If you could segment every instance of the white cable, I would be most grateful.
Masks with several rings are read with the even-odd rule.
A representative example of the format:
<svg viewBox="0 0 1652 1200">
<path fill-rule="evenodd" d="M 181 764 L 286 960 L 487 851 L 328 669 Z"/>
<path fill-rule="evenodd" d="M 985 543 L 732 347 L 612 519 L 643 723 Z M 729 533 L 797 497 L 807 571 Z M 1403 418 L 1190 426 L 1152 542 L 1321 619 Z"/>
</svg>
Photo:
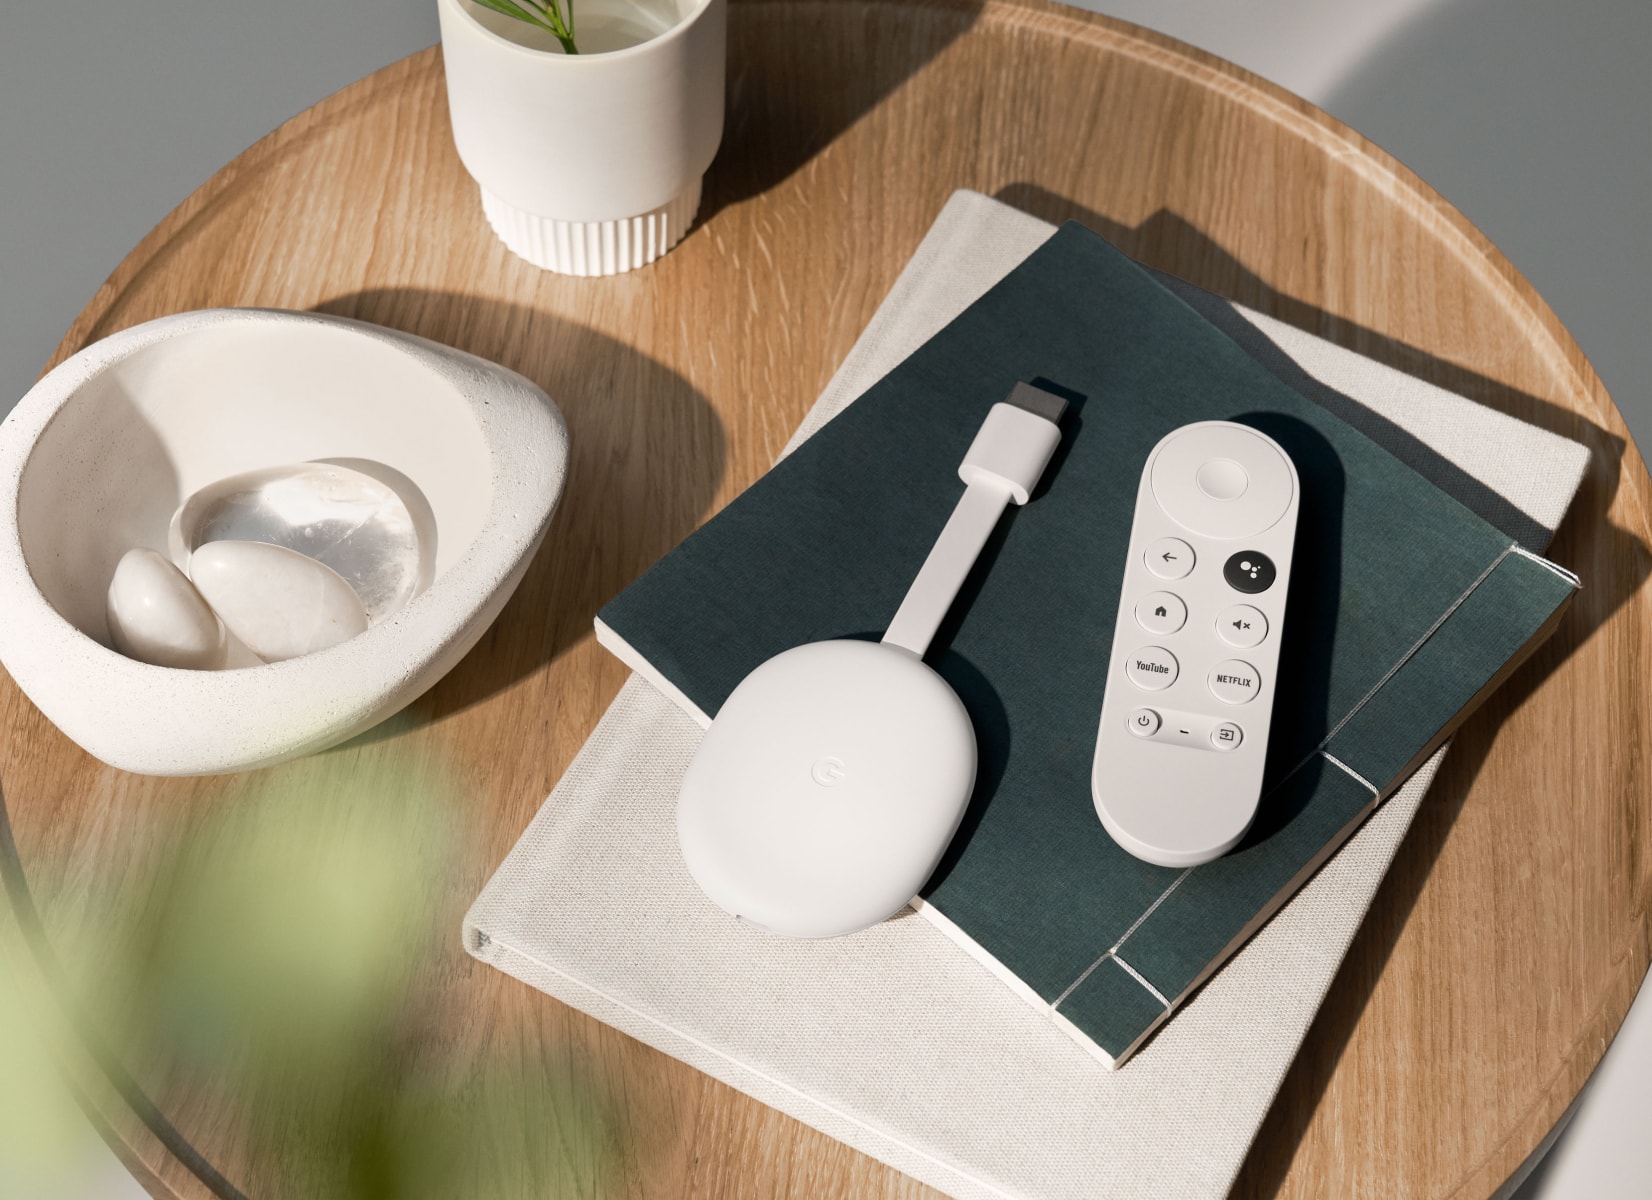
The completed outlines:
<svg viewBox="0 0 1652 1200">
<path fill-rule="evenodd" d="M 1060 440 L 1059 421 L 1066 408 L 1066 400 L 1023 382 L 1017 385 L 1008 399 L 993 406 L 960 465 L 959 476 L 968 485 L 904 599 L 882 640 L 921 659 L 1007 505 L 1027 503 Z"/>
<path fill-rule="evenodd" d="M 921 659 L 1011 497 L 1007 488 L 982 481 L 967 488 L 909 590 L 883 638 L 884 643 L 906 649 Z"/>
</svg>

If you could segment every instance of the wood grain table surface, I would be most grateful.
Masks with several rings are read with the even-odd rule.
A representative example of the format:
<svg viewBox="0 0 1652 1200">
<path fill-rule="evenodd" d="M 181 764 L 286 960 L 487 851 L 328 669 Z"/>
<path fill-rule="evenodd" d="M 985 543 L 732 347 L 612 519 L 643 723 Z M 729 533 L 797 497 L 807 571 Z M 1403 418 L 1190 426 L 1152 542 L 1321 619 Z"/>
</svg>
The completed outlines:
<svg viewBox="0 0 1652 1200">
<path fill-rule="evenodd" d="M 425 51 L 362 80 L 289 122 L 219 172 L 131 252 L 69 331 L 53 362 L 116 330 L 177 310 L 229 305 L 316 309 L 405 329 L 504 363 L 539 383 L 565 410 L 575 447 L 567 491 L 544 548 L 494 629 L 458 668 L 398 719 L 341 749 L 250 776 L 173 781 L 126 775 L 87 757 L 0 677 L 0 864 L 12 906 L 5 951 L 47 1020 L 104 1135 L 155 1196 L 597 1195 L 635 1197 L 923 1197 L 932 1191 L 463 955 L 458 918 L 542 802 L 626 676 L 591 636 L 594 610 L 765 470 L 843 357 L 952 190 L 973 187 L 1053 220 L 1076 215 L 1143 261 L 1591 447 L 1593 466 L 1550 554 L 1586 584 L 1561 630 L 1461 732 L 1240 1172 L 1238 1196 L 1487 1197 L 1561 1117 L 1611 1039 L 1648 967 L 1652 862 L 1647 473 L 1598 377 L 1550 310 L 1486 239 L 1402 165 L 1322 112 L 1241 70 L 1154 34 L 1038 0 L 733 0 L 727 131 L 695 229 L 657 265 L 610 281 L 552 277 L 511 258 L 493 238 L 451 144 L 439 51 Z M 206 1055 L 213 1014 L 180 1021 L 110 981 L 152 979 L 168 933 L 145 916 L 179 913 L 236 815 L 284 792 L 330 802 L 284 814 L 289 844 L 317 853 L 374 813 L 353 782 L 387 776 L 451 798 L 442 820 L 395 822 L 395 846 L 420 864 L 430 923 L 395 977 L 396 1010 L 333 1065 L 357 1074 L 334 1109 Z M 485 1169 L 460 1152 L 445 1192 L 399 1185 L 391 1127 L 418 1130 L 418 1103 L 372 1112 L 373 1096 L 426 1097 L 433 1112 L 489 1112 Z M 518 1109 L 555 1134 L 560 1168 L 507 1154 Z M 349 938 L 323 918 L 289 933 L 313 945 Z M 308 913 L 275 874 L 266 887 L 294 921 Z M 200 933 L 215 963 L 241 952 L 233 929 L 222 946 Z M 572 1172 L 559 1191 L 542 1171 Z"/>
</svg>

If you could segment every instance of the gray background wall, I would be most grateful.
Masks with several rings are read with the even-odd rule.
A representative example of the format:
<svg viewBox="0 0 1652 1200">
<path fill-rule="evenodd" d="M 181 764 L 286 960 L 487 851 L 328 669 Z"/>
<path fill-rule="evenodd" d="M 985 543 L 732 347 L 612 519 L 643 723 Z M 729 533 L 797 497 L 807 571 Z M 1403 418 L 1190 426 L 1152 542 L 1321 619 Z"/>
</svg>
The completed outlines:
<svg viewBox="0 0 1652 1200">
<path fill-rule="evenodd" d="M 1652 12 L 1646 0 L 1084 0 L 1082 5 L 1149 25 L 1232 59 L 1304 95 L 1391 150 L 1467 214 L 1536 285 L 1593 360 L 1642 447 L 1652 444 Z M 29 387 L 70 322 L 121 258 L 166 212 L 234 155 L 283 120 L 360 76 L 437 40 L 434 0 L 291 0 L 262 4 L 215 4 L 192 0 L 73 6 L 12 1 L 0 23 L 0 415 Z M 1639 1182 L 1652 1177 L 1652 1151 L 1642 1135 L 1652 1122 L 1652 1005 L 1644 995 L 1557 1152 L 1520 1197 L 1641 1195 Z M 137 1194 L 110 1159 L 107 1196 Z"/>
<path fill-rule="evenodd" d="M 1397 154 L 1476 222 L 1538 287 L 1594 361 L 1642 446 L 1652 434 L 1652 94 L 1652 5 L 1636 0 L 1087 0 L 1082 5 L 1147 24 L 1224 55 L 1310 98 Z M 32 382 L 60 335 L 112 267 L 166 212 L 233 155 L 278 123 L 351 80 L 437 40 L 434 0 L 287 0 L 274 4 L 206 4 L 193 0 L 149 0 L 123 5 L 10 4 L 0 20 L 0 402 L 2 414 Z"/>
</svg>

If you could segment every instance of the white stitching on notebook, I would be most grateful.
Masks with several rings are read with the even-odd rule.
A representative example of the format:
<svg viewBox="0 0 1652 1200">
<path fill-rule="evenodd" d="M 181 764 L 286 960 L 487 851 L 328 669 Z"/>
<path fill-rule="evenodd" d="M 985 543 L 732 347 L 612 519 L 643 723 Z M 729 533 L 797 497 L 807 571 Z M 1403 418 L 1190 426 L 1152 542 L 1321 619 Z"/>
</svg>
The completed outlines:
<svg viewBox="0 0 1652 1200">
<path fill-rule="evenodd" d="M 1390 667 L 1368 691 L 1328 733 L 1318 746 L 1321 751 L 1336 735 L 1386 684 L 1422 647 L 1443 625 L 1452 615 L 1518 546 L 1510 543 L 1452 603 L 1400 658 Z"/>
<path fill-rule="evenodd" d="M 1050 1005 L 1052 1011 L 1058 1009 L 1060 1004 L 1074 991 L 1101 965 L 1109 958 L 1113 956 L 1113 952 L 1109 950 L 1087 967 Z"/>
<path fill-rule="evenodd" d="M 1113 958 L 1116 963 L 1155 997 L 1164 1008 L 1168 1010 L 1171 1002 L 1143 976 L 1120 957 L 1115 954 Z"/>
<path fill-rule="evenodd" d="M 1368 780 L 1341 760 L 1327 751 L 1321 749 L 1320 753 L 1323 757 L 1339 768 L 1370 791 L 1374 798 L 1380 798 L 1380 790 Z"/>
<path fill-rule="evenodd" d="M 1185 869 L 1134 922 L 1108 950 L 1085 969 L 1076 980 L 1051 1003 L 1052 1010 L 1056 1008 L 1075 990 L 1110 956 L 1116 957 L 1116 952 L 1124 943 L 1192 872 L 1192 867 Z"/>
<path fill-rule="evenodd" d="M 1562 578 L 1570 582 L 1575 586 L 1581 588 L 1582 582 L 1579 576 L 1563 567 L 1519 545 L 1510 548 L 1515 553 L 1536 563 Z"/>
<path fill-rule="evenodd" d="M 1110 948 L 1109 952 L 1116 952 L 1126 941 L 1192 872 L 1193 868 L 1189 867 L 1182 872 L 1141 915 Z"/>
</svg>

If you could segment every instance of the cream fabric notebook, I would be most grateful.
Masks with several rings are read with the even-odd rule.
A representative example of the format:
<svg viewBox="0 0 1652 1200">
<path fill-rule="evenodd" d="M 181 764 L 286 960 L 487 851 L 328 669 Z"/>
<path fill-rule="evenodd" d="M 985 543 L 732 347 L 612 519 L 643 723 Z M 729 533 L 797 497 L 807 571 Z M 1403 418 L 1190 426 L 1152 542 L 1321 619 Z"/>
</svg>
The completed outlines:
<svg viewBox="0 0 1652 1200">
<path fill-rule="evenodd" d="M 785 942 L 732 923 L 703 901 L 676 856 L 673 813 L 677 782 L 699 738 L 699 726 L 634 677 L 466 919 L 466 947 L 479 957 L 942 1189 L 966 1196 L 1212 1195 L 1225 1191 L 1438 761 L 1438 755 L 1375 814 L 1332 861 L 1120 1071 L 1110 1073 L 937 930 L 919 919 L 896 919 L 856 937 L 821 943 Z M 1187 297 L 1267 365 L 1379 441 L 1396 426 L 1493 492 L 1530 522 L 1536 543 L 1558 523 L 1586 464 L 1584 449 L 1381 367 L 1286 326 L 1192 294 Z M 1054 230 L 983 197 L 961 192 L 950 204 L 797 437 L 805 437 L 986 290 Z"/>
</svg>

